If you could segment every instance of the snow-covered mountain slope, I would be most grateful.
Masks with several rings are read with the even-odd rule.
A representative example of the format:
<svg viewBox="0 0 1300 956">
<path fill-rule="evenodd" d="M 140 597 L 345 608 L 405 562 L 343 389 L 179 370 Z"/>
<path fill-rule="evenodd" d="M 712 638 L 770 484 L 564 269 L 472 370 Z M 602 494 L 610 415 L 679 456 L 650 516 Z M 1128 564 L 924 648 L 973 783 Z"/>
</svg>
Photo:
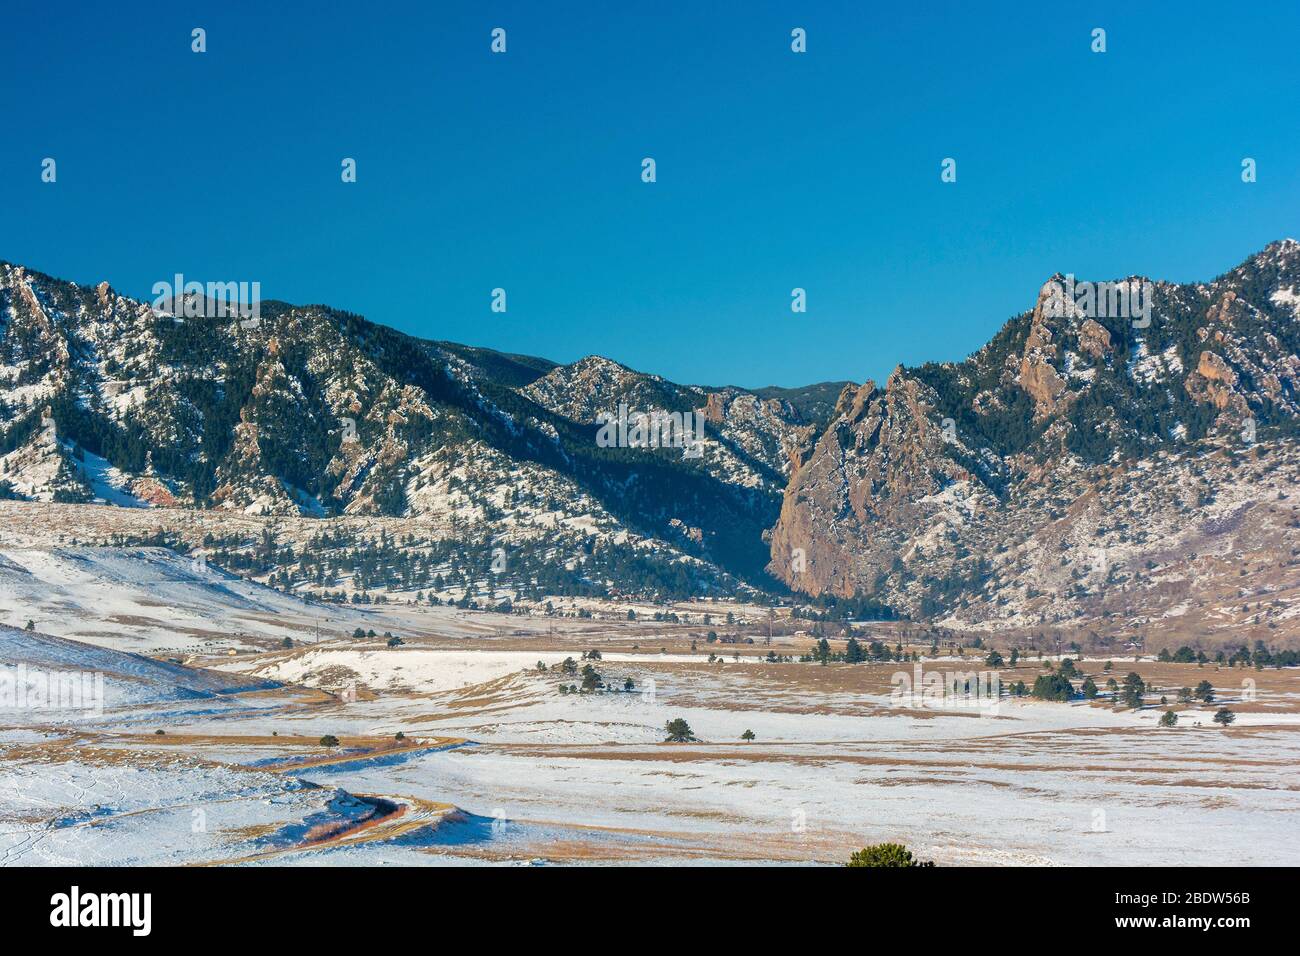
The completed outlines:
<svg viewBox="0 0 1300 956">
<path fill-rule="evenodd" d="M 72 546 L 49 548 L 0 548 L 0 623 L 24 628 L 30 620 L 40 632 L 125 651 L 182 655 L 211 648 L 258 649 L 311 636 L 314 628 L 329 615 L 335 629 L 365 623 L 366 615 L 346 608 L 326 609 L 241 578 L 203 561 L 200 553 L 188 558 L 164 548 L 99 548 Z"/>
<path fill-rule="evenodd" d="M 1096 285 L 1054 275 L 1033 303 L 966 361 L 896 370 L 885 385 L 845 386 L 830 404 L 831 383 L 796 390 L 684 386 L 592 356 L 570 364 L 409 337 L 339 310 L 264 302 L 259 323 L 164 316 L 102 284 L 89 288 L 0 264 L 0 495 L 41 510 L 101 501 L 124 514 L 185 514 L 192 520 L 101 520 L 83 537 L 61 511 L 58 534 L 87 544 L 170 546 L 282 589 L 362 602 L 387 595 L 466 606 L 544 605 L 550 596 L 634 595 L 675 599 L 772 587 L 774 575 L 797 592 L 961 627 L 1064 627 L 1130 634 L 1174 619 L 1191 635 L 1239 631 L 1268 642 L 1295 631 L 1297 437 L 1300 433 L 1300 243 L 1279 241 L 1212 282 L 1180 285 L 1132 277 Z M 601 422 L 622 412 L 689 415 L 704 435 L 699 450 L 602 442 Z M 11 525 L 37 526 L 41 515 L 12 509 Z M 21 543 L 1 527 L 0 545 Z"/>
<path fill-rule="evenodd" d="M 680 386 L 656 376 L 637 372 L 598 356 L 590 356 L 570 365 L 556 367 L 524 388 L 523 393 L 551 411 L 581 423 L 596 423 L 600 414 L 617 414 L 623 405 L 632 413 L 661 409 L 701 415 L 710 452 L 701 459 L 706 470 L 721 481 L 756 489 L 766 494 L 779 493 L 785 486 L 794 453 L 812 434 L 816 420 L 808 419 L 790 402 L 778 397 L 763 398 L 753 392 L 731 387 L 710 390 L 695 386 Z"/>
<path fill-rule="evenodd" d="M 1189 638 L 1230 637 L 1238 643 L 1300 637 L 1300 326 L 1289 291 L 1300 286 L 1300 242 L 1279 241 L 1210 284 L 1174 285 L 1129 277 L 1119 287 L 1147 285 L 1149 314 L 1102 314 L 1068 290 L 1067 276 L 1045 283 L 1032 310 L 1011 320 L 989 344 L 962 363 L 896 369 L 885 385 L 846 389 L 829 427 L 805 450 L 792 477 L 772 540 L 772 571 L 795 588 L 811 594 L 865 595 L 911 615 L 959 626 L 1084 629 L 1138 637 L 1153 627 L 1179 627 Z"/>
<path fill-rule="evenodd" d="M 659 390 L 620 393 L 603 387 L 610 374 L 582 375 L 591 363 L 644 383 L 653 380 L 599 359 L 560 368 L 545 360 L 416 339 L 331 308 L 262 302 L 256 323 L 233 318 L 179 318 L 115 292 L 106 282 L 88 288 L 0 263 L 0 498 L 50 502 L 98 502 L 127 507 L 185 507 L 270 517 L 384 516 L 421 518 L 474 545 L 505 541 L 583 564 L 593 551 L 608 551 L 607 567 L 652 563 L 655 570 L 593 573 L 591 587 L 652 590 L 684 569 L 696 589 L 733 589 L 736 575 L 761 580 L 765 557 L 762 533 L 774 521 L 791 454 L 808 425 L 793 403 L 732 388 L 711 391 L 654 380 Z M 622 396 L 646 401 L 645 412 L 704 407 L 709 421 L 702 456 L 687 457 L 681 448 L 600 446 L 594 415 Z"/>
<path fill-rule="evenodd" d="M 257 680 L 213 670 L 187 667 L 178 663 L 120 651 L 0 624 L 0 666 L 6 668 L 0 679 L 7 677 L 14 684 L 9 689 L 17 696 L 6 704 L 12 708 L 28 702 L 34 711 L 81 709 L 88 711 L 181 700 L 194 700 L 279 687 L 275 681 Z"/>
</svg>

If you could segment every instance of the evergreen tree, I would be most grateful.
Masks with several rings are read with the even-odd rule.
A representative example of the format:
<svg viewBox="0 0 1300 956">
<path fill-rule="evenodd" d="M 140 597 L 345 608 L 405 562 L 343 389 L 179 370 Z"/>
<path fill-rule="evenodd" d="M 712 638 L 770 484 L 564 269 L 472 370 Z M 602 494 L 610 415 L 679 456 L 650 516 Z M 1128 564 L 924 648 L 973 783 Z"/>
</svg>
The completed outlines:
<svg viewBox="0 0 1300 956">
<path fill-rule="evenodd" d="M 1040 675 L 1035 681 L 1032 696 L 1045 700 L 1061 702 L 1069 701 L 1073 695 L 1073 687 L 1070 681 L 1058 673 Z"/>
<path fill-rule="evenodd" d="M 1135 709 L 1142 707 L 1142 698 L 1145 691 L 1145 684 L 1141 677 L 1135 672 L 1130 672 L 1126 677 L 1122 689 L 1121 698 L 1125 706 Z"/>
<path fill-rule="evenodd" d="M 666 742 L 680 743 L 693 742 L 696 738 L 688 724 L 683 718 L 675 718 L 666 723 L 665 728 L 668 735 Z"/>
<path fill-rule="evenodd" d="M 933 862 L 916 860 L 911 853 L 904 845 L 895 843 L 883 843 L 868 846 L 852 854 L 849 861 L 846 865 L 850 867 L 934 867 Z"/>
</svg>

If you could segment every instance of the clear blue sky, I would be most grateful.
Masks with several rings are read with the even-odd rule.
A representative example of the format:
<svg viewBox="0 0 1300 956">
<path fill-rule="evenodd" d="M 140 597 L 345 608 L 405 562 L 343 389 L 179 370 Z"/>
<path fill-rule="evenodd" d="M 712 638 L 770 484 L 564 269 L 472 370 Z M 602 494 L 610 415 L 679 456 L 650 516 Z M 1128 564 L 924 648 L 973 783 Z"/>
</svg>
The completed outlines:
<svg viewBox="0 0 1300 956">
<path fill-rule="evenodd" d="M 195 280 L 260 280 L 265 297 L 336 305 L 415 334 L 571 361 L 592 352 L 680 381 L 753 386 L 886 376 L 894 364 L 960 358 L 979 346 L 1057 270 L 1100 280 L 1134 272 L 1174 280 L 1209 279 L 1275 239 L 1300 233 L 1300 4 L 1160 3 L 567 2 L 309 3 L 75 3 L 5 0 L 0 35 L 0 258 L 149 299 L 152 285 L 178 271 Z M 807 288 L 808 313 L 790 313 L 790 288 Z M 489 53 L 489 31 L 507 29 L 508 53 Z M 507 288 L 509 312 L 489 311 L 490 289 Z M 341 158 L 357 158 L 358 183 L 340 182 Z M 790 29 L 807 29 L 808 53 L 790 52 Z M 190 52 L 192 27 L 207 29 L 208 53 Z M 957 159 L 958 183 L 940 183 L 942 158 Z M 640 182 L 640 160 L 657 159 L 658 183 Z M 1107 29 L 1107 53 L 1090 53 L 1092 27 Z M 41 159 L 57 159 L 58 183 L 40 182 Z M 1258 183 L 1240 182 L 1244 156 L 1258 160 Z"/>
</svg>

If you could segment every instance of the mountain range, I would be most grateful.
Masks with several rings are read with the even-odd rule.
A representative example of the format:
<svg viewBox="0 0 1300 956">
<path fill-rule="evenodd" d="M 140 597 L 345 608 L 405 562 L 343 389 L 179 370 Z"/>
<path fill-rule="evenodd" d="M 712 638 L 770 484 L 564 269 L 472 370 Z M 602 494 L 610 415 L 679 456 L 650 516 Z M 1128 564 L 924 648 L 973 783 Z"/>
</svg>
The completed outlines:
<svg viewBox="0 0 1300 956">
<path fill-rule="evenodd" d="M 99 504 L 202 516 L 186 546 L 257 556 L 244 566 L 289 587 L 318 591 L 449 586 L 521 599 L 545 593 L 637 593 L 649 596 L 787 592 L 960 627 L 1069 627 L 1135 634 L 1161 623 L 1208 635 L 1231 628 L 1272 642 L 1300 631 L 1300 529 L 1296 497 L 1300 426 L 1300 243 L 1284 239 L 1211 282 L 1178 285 L 1129 275 L 1081 298 L 1073 276 L 1052 276 L 983 348 L 962 362 L 896 368 L 884 384 L 834 382 L 789 389 L 683 385 L 593 355 L 570 364 L 413 337 L 330 307 L 261 302 L 258 320 L 180 317 L 100 284 L 87 287 L 0 262 L 0 498 L 26 503 Z M 600 416 L 616 414 L 697 413 L 704 421 L 704 447 L 609 447 L 597 440 Z M 242 539 L 225 518 L 256 519 L 284 537 L 285 549 Z M 376 567 L 403 564 L 397 580 Z M 366 541 L 381 558 L 357 557 Z"/>
</svg>

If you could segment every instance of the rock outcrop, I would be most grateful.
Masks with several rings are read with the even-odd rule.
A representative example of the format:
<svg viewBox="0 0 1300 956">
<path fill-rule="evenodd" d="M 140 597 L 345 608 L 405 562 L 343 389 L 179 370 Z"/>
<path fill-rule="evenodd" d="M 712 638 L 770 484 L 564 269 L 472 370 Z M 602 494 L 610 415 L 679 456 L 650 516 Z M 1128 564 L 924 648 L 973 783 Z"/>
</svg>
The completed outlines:
<svg viewBox="0 0 1300 956">
<path fill-rule="evenodd" d="M 999 621 L 1033 625 L 1069 618 L 1091 602 L 1138 614 L 1142 590 L 1135 587 L 1127 602 L 1117 600 L 1116 575 L 1130 583 L 1168 557 L 1171 540 L 1191 554 L 1226 534 L 1221 502 L 1284 501 L 1296 496 L 1276 488 L 1300 486 L 1299 325 L 1285 291 L 1300 281 L 1300 247 L 1290 241 L 1275 244 L 1209 286 L 1154 283 L 1151 322 L 1090 313 L 1062 295 L 1060 276 L 1043 285 L 1033 309 L 1009 322 L 990 344 L 962 363 L 896 369 L 882 390 L 871 383 L 844 391 L 828 426 L 797 458 L 772 535 L 770 572 L 803 594 L 867 598 L 912 616 L 973 623 Z M 1258 548 L 1300 588 L 1300 525 L 1294 504 L 1278 505 L 1257 528 L 1260 540 L 1231 547 Z"/>
</svg>

